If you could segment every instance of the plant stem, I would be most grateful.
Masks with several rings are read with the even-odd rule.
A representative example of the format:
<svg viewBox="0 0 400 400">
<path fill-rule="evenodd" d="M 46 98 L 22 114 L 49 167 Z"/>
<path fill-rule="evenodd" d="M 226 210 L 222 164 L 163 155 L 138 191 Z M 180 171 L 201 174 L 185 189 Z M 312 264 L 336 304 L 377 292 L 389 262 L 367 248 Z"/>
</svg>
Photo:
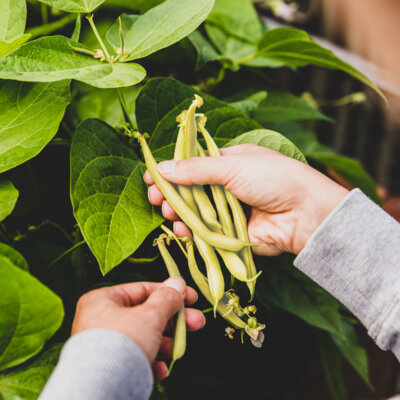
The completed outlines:
<svg viewBox="0 0 400 400">
<path fill-rule="evenodd" d="M 42 20 L 43 24 L 47 24 L 48 22 L 48 9 L 47 5 L 42 3 L 41 6 L 41 10 Z"/>
<path fill-rule="evenodd" d="M 152 263 L 153 262 L 157 259 L 158 259 L 159 255 L 154 256 L 156 257 L 150 258 L 138 258 L 130 257 L 125 260 L 127 261 L 134 264 Z"/>
<path fill-rule="evenodd" d="M 90 15 L 85 18 L 87 18 L 96 37 L 107 59 L 110 63 L 110 55 L 95 25 L 93 18 L 93 14 Z"/>
<path fill-rule="evenodd" d="M 73 246 L 64 252 L 49 264 L 42 272 L 43 274 L 45 273 L 60 260 L 65 256 L 67 255 L 79 247 L 86 243 L 84 240 L 82 241 L 77 243 Z"/>
<path fill-rule="evenodd" d="M 130 122 L 128 123 L 130 124 L 132 129 L 134 129 L 135 125 L 132 120 L 130 116 L 126 102 L 121 88 L 117 88 L 117 92 L 119 101 L 125 118 L 126 122 Z"/>
<path fill-rule="evenodd" d="M 47 35 L 63 28 L 67 25 L 75 21 L 76 17 L 72 14 L 70 14 L 60 19 L 51 23 L 46 24 L 41 26 L 31 28 L 26 31 L 26 33 L 31 34 L 31 39 L 38 38 L 36 37 Z"/>
<path fill-rule="evenodd" d="M 239 65 L 243 64 L 252 60 L 256 57 L 256 53 L 254 54 L 252 54 L 241 59 L 236 62 Z"/>
</svg>

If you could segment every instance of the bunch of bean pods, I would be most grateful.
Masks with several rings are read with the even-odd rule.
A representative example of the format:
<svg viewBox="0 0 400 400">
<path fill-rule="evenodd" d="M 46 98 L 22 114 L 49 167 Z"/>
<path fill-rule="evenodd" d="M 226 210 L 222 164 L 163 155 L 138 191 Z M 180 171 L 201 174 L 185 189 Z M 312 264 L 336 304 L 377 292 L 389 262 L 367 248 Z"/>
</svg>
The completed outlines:
<svg viewBox="0 0 400 400">
<path fill-rule="evenodd" d="M 203 186 L 175 186 L 163 178 L 157 170 L 157 164 L 147 144 L 145 135 L 137 134 L 147 168 L 159 189 L 180 218 L 192 231 L 194 239 L 176 237 L 173 232 L 163 225 L 162 227 L 166 233 L 155 241 L 171 276 L 180 276 L 179 269 L 165 246 L 165 238 L 168 245 L 171 239 L 175 239 L 187 258 L 190 274 L 201 292 L 212 305 L 214 312 L 222 315 L 232 327 L 226 329 L 227 336 L 231 338 L 235 329 L 240 330 L 242 335 L 246 332 L 255 346 L 260 347 L 264 338 L 262 331 L 265 325 L 259 323 L 254 316 L 256 310 L 255 306 L 240 307 L 238 296 L 231 290 L 225 291 L 225 281 L 220 262 L 221 259 L 232 277 L 247 284 L 252 300 L 254 295 L 256 280 L 261 272 L 257 273 L 249 241 L 246 218 L 239 200 L 223 187 L 216 185 L 210 185 L 212 201 Z M 174 159 L 178 161 L 192 157 L 207 157 L 206 153 L 198 141 L 198 132 L 200 132 L 205 142 L 209 156 L 220 157 L 220 151 L 206 127 L 206 116 L 195 111 L 204 104 L 202 98 L 197 95 L 188 110 L 184 110 L 177 118 L 179 129 L 175 148 Z M 185 351 L 186 334 L 183 308 L 179 313 L 176 324 L 172 366 L 176 359 L 181 358 Z M 197 249 L 205 264 L 206 276 L 202 273 L 197 264 L 195 249 Z"/>
</svg>

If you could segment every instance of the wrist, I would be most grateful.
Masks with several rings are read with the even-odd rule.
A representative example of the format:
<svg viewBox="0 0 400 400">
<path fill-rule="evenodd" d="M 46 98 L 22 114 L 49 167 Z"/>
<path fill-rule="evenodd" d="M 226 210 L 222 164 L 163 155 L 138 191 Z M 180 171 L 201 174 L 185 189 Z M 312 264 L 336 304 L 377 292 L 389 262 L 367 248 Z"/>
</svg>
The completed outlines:
<svg viewBox="0 0 400 400">
<path fill-rule="evenodd" d="M 329 185 L 323 186 L 323 189 L 314 192 L 305 199 L 303 206 L 297 221 L 297 225 L 293 237 L 293 245 L 292 252 L 297 255 L 302 251 L 313 234 L 329 215 L 343 200 L 348 194 L 350 191 L 335 182 L 329 180 Z"/>
</svg>

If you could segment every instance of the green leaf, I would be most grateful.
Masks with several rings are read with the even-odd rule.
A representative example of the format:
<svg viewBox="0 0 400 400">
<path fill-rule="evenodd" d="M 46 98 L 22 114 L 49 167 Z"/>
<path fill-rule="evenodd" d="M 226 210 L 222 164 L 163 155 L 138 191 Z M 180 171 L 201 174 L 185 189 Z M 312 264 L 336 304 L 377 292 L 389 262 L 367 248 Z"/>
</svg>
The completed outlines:
<svg viewBox="0 0 400 400">
<path fill-rule="evenodd" d="M 368 386 L 373 390 L 369 377 L 368 359 L 366 351 L 362 346 L 360 346 L 356 331 L 352 325 L 348 322 L 341 319 L 341 328 L 342 334 L 339 338 L 337 335 L 331 334 L 331 338 L 332 340 L 339 350 L 341 354 L 359 374 Z"/>
<path fill-rule="evenodd" d="M 247 42 L 234 36 L 229 35 L 228 33 L 218 26 L 210 23 L 206 23 L 205 26 L 206 32 L 208 36 L 212 42 L 214 44 L 221 54 L 221 59 L 228 60 L 232 63 L 231 68 L 233 69 L 237 69 L 236 63 L 240 63 L 244 59 L 246 59 L 256 54 L 257 49 L 256 45 Z"/>
<path fill-rule="evenodd" d="M 226 103 L 211 96 L 203 94 L 180 82 L 169 78 L 156 78 L 148 81 L 142 90 L 136 101 L 136 113 L 139 130 L 151 134 L 149 145 L 156 159 L 161 160 L 171 158 L 177 133 L 177 127 L 176 118 L 183 110 L 188 108 L 193 100 L 195 94 L 201 95 L 205 101 L 200 111 L 207 116 L 207 129 L 217 140 L 220 147 L 235 136 L 252 129 L 260 128 L 260 125 Z"/>
<path fill-rule="evenodd" d="M 0 41 L 0 58 L 10 53 L 18 48 L 29 40 L 31 36 L 30 34 L 24 34 L 10 42 L 8 42 Z"/>
<path fill-rule="evenodd" d="M 108 41 L 113 47 L 117 48 L 121 48 L 122 46 L 120 35 L 120 24 L 119 19 L 121 19 L 122 32 L 126 35 L 126 33 L 131 29 L 133 24 L 140 16 L 136 14 L 125 14 L 125 13 L 120 15 L 120 16 L 112 25 L 106 32 L 106 37 Z"/>
<path fill-rule="evenodd" d="M 366 194 L 377 203 L 380 204 L 381 200 L 376 190 L 376 186 L 372 178 L 359 162 L 359 161 L 336 153 L 328 147 L 321 145 L 318 141 L 315 134 L 312 130 L 308 129 L 297 123 L 286 123 L 273 125 L 275 129 L 281 132 L 299 147 L 307 158 L 316 162 L 325 167 L 330 168 L 337 173 L 350 184 L 355 187 L 358 187 Z"/>
<path fill-rule="evenodd" d="M 38 0 L 41 2 L 57 9 L 69 12 L 76 13 L 89 13 L 93 11 L 102 4 L 106 0 Z"/>
<path fill-rule="evenodd" d="M 17 251 L 15 250 L 11 247 L 3 243 L 0 243 L 0 257 L 8 259 L 16 266 L 24 270 L 29 271 L 29 267 L 27 262 L 23 256 Z"/>
<path fill-rule="evenodd" d="M 119 264 L 136 250 L 147 236 L 151 232 L 162 223 L 163 219 L 150 204 L 147 199 L 147 188 L 143 180 L 145 168 L 134 151 L 128 146 L 120 135 L 109 126 L 100 120 L 85 120 L 80 126 L 74 136 L 71 149 L 71 197 L 74 213 L 84 238 L 100 264 L 101 271 L 105 274 Z"/>
<path fill-rule="evenodd" d="M 334 400 L 347 400 L 347 392 L 344 378 L 342 358 L 327 334 L 318 333 L 317 338 L 317 343 L 322 366 L 329 389 L 331 395 Z"/>
<path fill-rule="evenodd" d="M 128 2 L 125 0 L 107 0 L 105 4 L 106 7 L 112 7 L 130 9 L 128 10 L 137 11 L 143 13 L 156 6 L 163 2 L 165 0 L 131 0 Z"/>
<path fill-rule="evenodd" d="M 124 60 L 133 60 L 145 57 L 155 52 L 171 45 L 177 42 L 191 33 L 204 21 L 210 12 L 214 4 L 214 0 L 181 0 L 178 2 L 175 0 L 166 0 L 161 4 L 151 9 L 143 15 L 136 19 L 127 31 L 124 31 L 125 43 L 126 49 L 130 55 Z M 115 40 L 114 36 L 110 35 L 109 39 L 111 44 L 117 47 L 120 47 L 120 40 Z M 116 24 L 120 25 L 117 19 Z"/>
<path fill-rule="evenodd" d="M 16 204 L 18 197 L 19 193 L 12 183 L 8 181 L 0 179 L 0 221 L 4 220 L 8 216 L 10 215 L 14 208 Z"/>
<path fill-rule="evenodd" d="M 17 38 L 23 34 L 25 30 L 27 10 L 25 0 L 2 0 L 0 3 L 0 42 L 10 42 Z"/>
<path fill-rule="evenodd" d="M 268 96 L 257 109 L 254 116 L 254 119 L 261 124 L 264 125 L 271 123 L 275 123 L 300 120 L 320 120 L 331 121 L 331 119 L 312 107 L 305 101 L 298 97 L 288 92 L 279 90 L 268 90 Z"/>
<path fill-rule="evenodd" d="M 66 108 L 70 101 L 69 81 L 37 84 L 12 81 L 0 81 L 0 108 L 2 112 L 0 116 L 0 172 L 4 172 L 25 162 L 38 154 L 54 136 L 63 117 Z"/>
<path fill-rule="evenodd" d="M 255 43 L 259 40 L 263 33 L 263 28 L 259 19 L 257 12 L 254 7 L 252 0 L 216 0 L 215 5 L 207 20 L 218 26 L 231 36 L 237 37 L 245 41 Z"/>
<path fill-rule="evenodd" d="M 39 352 L 45 343 L 58 329 L 62 322 L 64 314 L 62 302 L 54 293 L 27 272 L 23 270 L 14 262 L 15 257 L 3 252 L 0 255 L 0 290 L 2 294 L 0 298 L 0 332 L 2 332 L 0 339 L 0 371 L 20 364 Z"/>
<path fill-rule="evenodd" d="M 279 66 L 302 67 L 308 65 L 313 65 L 330 69 L 337 69 L 342 71 L 359 80 L 372 88 L 384 98 L 384 96 L 377 86 L 367 77 L 347 63 L 335 56 L 333 52 L 322 47 L 313 41 L 307 33 L 301 30 L 293 28 L 276 28 L 265 32 L 258 44 L 258 48 L 257 57 L 262 57 L 275 63 L 279 63 L 274 66 Z"/>
<path fill-rule="evenodd" d="M 254 117 L 255 112 L 266 98 L 267 98 L 268 94 L 266 91 L 259 91 L 243 99 L 229 102 L 230 105 L 250 117 Z"/>
<path fill-rule="evenodd" d="M 117 95 L 114 89 L 94 89 L 78 99 L 71 105 L 73 112 L 79 123 L 86 119 L 93 118 L 97 118 L 102 120 L 114 127 L 120 127 L 124 125 L 125 121 L 124 115 Z M 136 121 L 135 110 L 135 101 L 141 89 L 139 86 L 134 86 L 121 89 L 127 104 L 131 120 Z"/>
<path fill-rule="evenodd" d="M 232 146 L 246 143 L 250 143 L 269 148 L 273 150 L 277 151 L 287 156 L 295 159 L 302 162 L 307 163 L 307 162 L 304 156 L 301 152 L 291 141 L 281 134 L 277 132 L 265 129 L 252 130 L 254 131 L 247 132 L 233 139 L 226 144 L 225 147 L 229 147 Z"/>
<path fill-rule="evenodd" d="M 190 34 L 188 38 L 194 47 L 197 53 L 196 69 L 202 68 L 206 63 L 214 61 L 218 61 L 222 59 L 222 57 L 216 51 L 210 42 L 201 34 L 199 30 L 196 30 Z"/>
<path fill-rule="evenodd" d="M 42 353 L 38 358 L 28 365 L 18 368 L 7 374 L 0 375 L 0 400 L 14 400 L 18 399 L 31 400 L 36 400 L 39 396 L 44 386 L 51 374 L 58 361 L 60 352 L 62 348 L 62 344 L 57 344 Z"/>
<path fill-rule="evenodd" d="M 42 82 L 50 82 L 68 79 L 75 79 L 99 88 L 113 88 L 129 86 L 136 84 L 143 80 L 146 74 L 145 70 L 139 65 L 135 63 L 126 64 L 101 62 L 90 56 L 79 53 L 73 50 L 69 45 L 86 49 L 83 45 L 63 36 L 51 36 L 37 39 L 24 45 L 14 52 L 0 59 L 0 79 L 9 79 L 21 81 Z"/>
<path fill-rule="evenodd" d="M 259 301 L 265 305 L 271 305 L 284 310 L 300 318 L 310 325 L 334 334 L 341 337 L 342 333 L 340 322 L 341 318 L 340 311 L 340 303 L 320 287 L 299 271 L 292 267 L 292 257 L 284 255 L 272 260 L 263 261 L 265 264 L 262 275 L 258 278 L 256 295 Z"/>
</svg>

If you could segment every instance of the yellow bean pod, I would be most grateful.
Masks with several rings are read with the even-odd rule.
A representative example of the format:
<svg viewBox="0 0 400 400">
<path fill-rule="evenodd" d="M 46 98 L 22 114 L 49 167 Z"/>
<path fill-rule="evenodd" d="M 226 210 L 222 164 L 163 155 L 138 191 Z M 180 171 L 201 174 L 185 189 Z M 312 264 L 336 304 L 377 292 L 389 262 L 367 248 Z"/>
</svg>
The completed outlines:
<svg viewBox="0 0 400 400">
<path fill-rule="evenodd" d="M 235 251 L 241 251 L 245 246 L 252 246 L 236 238 L 228 237 L 212 231 L 206 227 L 199 217 L 182 198 L 170 182 L 164 179 L 159 173 L 157 169 L 157 164 L 151 152 L 143 135 L 139 135 L 138 139 L 142 149 L 146 165 L 157 186 L 163 194 L 171 206 L 177 213 L 184 223 L 199 237 L 214 247 L 226 250 Z"/>
<path fill-rule="evenodd" d="M 208 282 L 213 302 L 212 302 L 214 309 L 214 316 L 216 315 L 217 307 L 219 302 L 222 298 L 224 294 L 225 290 L 225 284 L 223 275 L 221 270 L 219 261 L 214 249 L 200 238 L 194 234 L 194 240 L 196 244 L 200 254 L 206 266 Z"/>
<path fill-rule="evenodd" d="M 221 186 L 215 185 L 210 185 L 213 198 L 216 206 L 219 219 L 222 230 L 224 234 L 230 237 L 236 237 L 230 213 L 228 208 L 224 190 Z M 206 141 L 207 147 L 209 151 L 210 155 L 215 154 L 215 149 L 208 146 L 209 143 Z M 204 151 L 198 143 L 198 148 L 200 156 L 206 156 Z M 208 134 L 211 139 L 212 143 L 214 143 L 210 135 Z M 218 155 L 220 155 L 217 147 Z"/>
<path fill-rule="evenodd" d="M 188 260 L 188 265 L 191 276 L 197 286 L 206 299 L 208 300 L 210 304 L 213 304 L 213 298 L 210 291 L 206 277 L 202 274 L 198 267 L 196 262 L 194 250 L 193 243 L 189 242 L 187 246 Z M 223 301 L 220 301 L 217 306 L 217 310 L 219 314 L 225 318 L 231 325 L 238 329 L 243 329 L 246 327 L 246 323 L 240 318 L 236 314 L 229 312 L 228 307 Z"/>
<path fill-rule="evenodd" d="M 219 230 L 223 229 L 221 225 L 218 221 L 216 212 L 207 194 L 202 186 L 196 185 L 192 187 L 193 196 L 196 202 L 201 215 L 204 221 L 211 229 Z"/>
</svg>

